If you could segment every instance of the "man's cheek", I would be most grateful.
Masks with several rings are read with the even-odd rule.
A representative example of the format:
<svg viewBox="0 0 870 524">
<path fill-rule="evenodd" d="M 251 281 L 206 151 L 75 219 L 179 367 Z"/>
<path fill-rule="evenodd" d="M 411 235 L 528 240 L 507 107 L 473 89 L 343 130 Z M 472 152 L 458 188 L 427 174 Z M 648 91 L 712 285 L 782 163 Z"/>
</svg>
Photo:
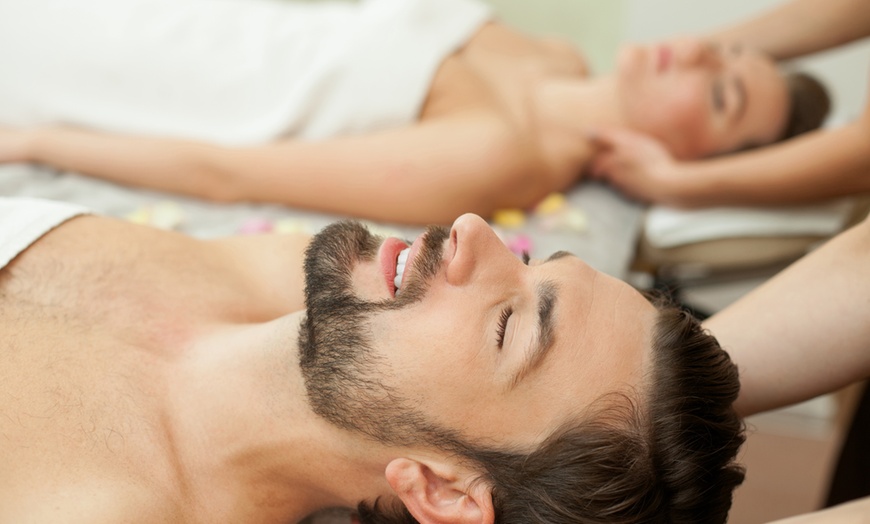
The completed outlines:
<svg viewBox="0 0 870 524">
<path fill-rule="evenodd" d="M 386 278 L 381 274 L 378 266 L 373 262 L 363 262 L 358 264 L 353 268 L 352 275 L 353 289 L 354 295 L 363 300 L 369 302 L 376 302 L 387 298 L 388 290 L 386 286 Z"/>
</svg>

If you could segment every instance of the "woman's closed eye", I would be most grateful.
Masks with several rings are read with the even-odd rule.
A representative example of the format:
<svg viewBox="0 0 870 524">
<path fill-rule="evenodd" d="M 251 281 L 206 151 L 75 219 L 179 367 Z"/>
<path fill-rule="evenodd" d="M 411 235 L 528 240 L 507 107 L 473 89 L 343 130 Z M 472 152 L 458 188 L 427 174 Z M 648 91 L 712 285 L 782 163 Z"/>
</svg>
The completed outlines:
<svg viewBox="0 0 870 524">
<path fill-rule="evenodd" d="M 724 113 L 726 108 L 725 94 L 724 83 L 721 78 L 714 81 L 711 90 L 711 99 L 715 112 Z"/>
</svg>

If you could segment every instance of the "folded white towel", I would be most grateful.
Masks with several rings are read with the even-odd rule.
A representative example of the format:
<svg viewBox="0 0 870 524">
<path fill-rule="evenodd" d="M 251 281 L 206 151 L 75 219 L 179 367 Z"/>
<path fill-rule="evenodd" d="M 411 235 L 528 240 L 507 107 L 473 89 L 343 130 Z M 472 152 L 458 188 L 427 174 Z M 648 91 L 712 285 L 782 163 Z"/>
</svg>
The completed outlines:
<svg viewBox="0 0 870 524">
<path fill-rule="evenodd" d="M 669 248 L 703 241 L 739 237 L 765 237 L 814 235 L 827 236 L 835 234 L 842 229 L 852 208 L 852 203 L 848 198 L 817 205 L 783 208 L 716 208 L 686 211 L 660 206 L 653 206 L 648 212 L 645 223 L 645 235 L 651 245 L 661 248 Z"/>
</svg>

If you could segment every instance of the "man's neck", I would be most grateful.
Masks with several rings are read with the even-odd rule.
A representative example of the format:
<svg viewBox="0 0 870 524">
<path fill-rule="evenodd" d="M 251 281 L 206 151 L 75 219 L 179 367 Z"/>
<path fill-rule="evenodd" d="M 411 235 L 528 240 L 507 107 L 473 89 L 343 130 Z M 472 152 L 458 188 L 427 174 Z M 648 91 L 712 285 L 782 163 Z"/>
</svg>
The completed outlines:
<svg viewBox="0 0 870 524">
<path fill-rule="evenodd" d="M 174 402 L 173 438 L 181 463 L 185 482 L 207 507 L 234 502 L 223 510 L 228 515 L 240 515 L 247 521 L 268 522 L 294 522 L 323 507 L 354 507 L 358 501 L 390 493 L 382 474 L 388 457 L 366 441 L 331 425 L 312 412 L 308 405 L 304 381 L 298 366 L 297 335 L 299 322 L 304 311 L 266 324 L 223 326 L 198 339 L 191 351 L 189 361 L 179 365 L 179 374 L 169 398 Z"/>
</svg>

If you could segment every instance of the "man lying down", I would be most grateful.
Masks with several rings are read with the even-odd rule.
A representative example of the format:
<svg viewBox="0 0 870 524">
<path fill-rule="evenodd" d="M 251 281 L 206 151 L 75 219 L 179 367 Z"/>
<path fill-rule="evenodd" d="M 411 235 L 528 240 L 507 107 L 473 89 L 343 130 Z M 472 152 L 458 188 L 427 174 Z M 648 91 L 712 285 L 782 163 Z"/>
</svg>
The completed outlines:
<svg viewBox="0 0 870 524">
<path fill-rule="evenodd" d="M 671 308 L 653 305 L 628 285 L 596 271 L 568 253 L 523 262 L 512 255 L 481 218 L 464 214 L 448 229 L 433 228 L 412 243 L 374 237 L 358 224 L 346 222 L 327 227 L 310 242 L 299 236 L 261 236 L 205 241 L 83 213 L 79 208 L 46 201 L 0 198 L 0 352 L 0 522 L 134 523 L 295 522 L 324 507 L 355 507 L 363 522 L 480 523 L 725 522 L 733 488 L 744 478 L 734 461 L 744 430 L 731 405 L 739 390 L 737 373 L 726 352 L 689 317 Z"/>
</svg>

